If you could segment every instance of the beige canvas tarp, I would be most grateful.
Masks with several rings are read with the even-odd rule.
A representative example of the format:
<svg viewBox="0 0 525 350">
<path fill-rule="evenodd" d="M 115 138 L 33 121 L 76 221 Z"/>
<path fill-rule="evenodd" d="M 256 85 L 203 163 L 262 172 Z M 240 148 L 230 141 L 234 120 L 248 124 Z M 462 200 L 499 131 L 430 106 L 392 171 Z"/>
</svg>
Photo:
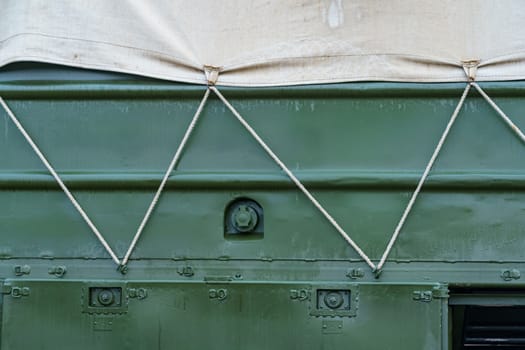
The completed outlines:
<svg viewBox="0 0 525 350">
<path fill-rule="evenodd" d="M 206 84 L 204 65 L 220 70 L 217 84 L 239 86 L 267 86 L 362 81 L 447 82 L 467 80 L 462 61 L 472 60 L 479 61 L 476 80 L 483 81 L 525 79 L 525 1 L 519 0 L 205 0 L 0 0 L 0 66 L 19 61 L 34 61 L 129 73 L 175 81 Z"/>
</svg>

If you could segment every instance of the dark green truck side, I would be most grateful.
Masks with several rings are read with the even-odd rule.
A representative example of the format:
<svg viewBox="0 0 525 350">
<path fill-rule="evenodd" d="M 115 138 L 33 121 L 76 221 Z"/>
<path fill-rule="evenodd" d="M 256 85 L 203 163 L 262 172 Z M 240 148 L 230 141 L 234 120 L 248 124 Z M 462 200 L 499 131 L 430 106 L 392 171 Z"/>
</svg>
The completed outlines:
<svg viewBox="0 0 525 350">
<path fill-rule="evenodd" d="M 525 288 L 519 272 L 524 271 L 525 147 L 476 91 L 472 90 L 380 275 L 373 272 L 261 148 L 217 97 L 211 95 L 192 137 L 128 263 L 126 273 L 121 273 L 4 111 L 0 109 L 0 305 L 2 350 L 39 349 L 429 349 L 490 349 L 496 345 L 525 347 Z M 374 262 L 378 261 L 464 89 L 464 83 L 352 83 L 282 88 L 218 88 Z M 11 65 L 0 70 L 0 93 L 121 259 L 125 252 L 207 87 L 164 82 L 128 76 L 39 65 Z M 520 128 L 525 128 L 525 82 L 480 84 Z M 241 205 L 257 206 L 257 227 L 240 230 L 231 208 Z"/>
</svg>

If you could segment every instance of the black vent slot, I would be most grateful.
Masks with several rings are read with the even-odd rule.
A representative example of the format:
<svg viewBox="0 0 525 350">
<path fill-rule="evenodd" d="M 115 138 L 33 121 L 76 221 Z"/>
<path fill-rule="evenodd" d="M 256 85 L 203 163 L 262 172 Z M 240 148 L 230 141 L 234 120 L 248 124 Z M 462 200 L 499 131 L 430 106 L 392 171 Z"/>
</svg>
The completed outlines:
<svg viewBox="0 0 525 350">
<path fill-rule="evenodd" d="M 465 315 L 463 331 L 463 349 L 470 349 L 474 350 L 483 349 L 525 349 L 525 306 L 467 306 L 464 311 Z"/>
<path fill-rule="evenodd" d="M 525 295 L 524 290 L 470 289 L 452 290 L 449 301 L 452 325 L 452 350 L 486 350 L 525 349 Z"/>
</svg>

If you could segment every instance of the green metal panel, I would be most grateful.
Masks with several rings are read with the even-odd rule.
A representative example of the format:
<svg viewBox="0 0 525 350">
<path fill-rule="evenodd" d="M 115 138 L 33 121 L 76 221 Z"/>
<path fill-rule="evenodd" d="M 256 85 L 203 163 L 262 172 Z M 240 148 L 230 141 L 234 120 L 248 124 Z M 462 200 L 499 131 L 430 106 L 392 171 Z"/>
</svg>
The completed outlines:
<svg viewBox="0 0 525 350">
<path fill-rule="evenodd" d="M 256 90 L 245 93 L 224 91 L 233 103 L 270 145 L 311 189 L 373 259 L 378 259 L 458 99 L 460 89 L 449 91 L 444 97 L 439 84 L 425 96 L 405 97 L 377 96 L 377 91 L 371 94 L 361 85 L 348 84 L 326 91 L 317 87 L 317 95 L 259 98 Z M 136 251 L 135 258 L 218 258 L 224 256 L 246 259 L 264 257 L 279 259 L 351 259 L 358 258 L 308 201 L 290 182 L 218 100 L 209 103 L 176 173 L 172 177 L 160 205 Z M 186 90 L 186 86 L 176 86 L 169 100 L 165 91 L 143 98 L 140 93 L 146 83 L 128 86 L 128 96 L 111 96 L 114 85 L 85 84 L 94 91 L 107 91 L 105 97 L 68 98 L 68 93 L 57 92 L 54 99 L 24 98 L 7 98 L 10 105 L 67 182 L 120 255 L 122 255 L 152 196 L 153 192 L 195 109 L 203 89 L 178 98 L 177 92 Z M 393 252 L 392 258 L 404 260 L 463 261 L 522 261 L 522 250 L 523 172 L 525 153 L 521 143 L 497 117 L 490 107 L 472 92 L 424 190 Z M 5 246 L 2 255 L 14 257 L 105 257 L 97 242 L 11 123 L 6 119 L 0 131 L 4 151 L 0 159 L 0 183 L 5 201 L 0 202 Z M 239 196 L 252 197 L 263 204 L 267 218 L 265 239 L 258 242 L 228 242 L 222 237 L 223 209 L 230 200 Z M 509 115 L 520 115 L 517 97 L 496 98 Z M 403 85 L 392 85 L 391 90 L 403 89 Z"/>
<path fill-rule="evenodd" d="M 217 98 L 211 96 L 192 138 L 129 262 L 129 273 L 122 275 L 3 111 L 0 115 L 0 226 L 0 279 L 6 279 L 0 297 L 1 349 L 112 348 L 267 348 L 446 349 L 449 343 L 446 285 L 500 288 L 524 288 L 520 271 L 525 271 L 522 214 L 525 208 L 525 148 L 485 102 L 472 90 L 381 275 L 376 276 L 261 149 Z M 221 91 L 374 261 L 378 260 L 464 88 L 463 84 L 358 83 L 286 88 L 235 89 L 221 87 Z M 118 254 L 122 257 L 204 92 L 204 87 L 169 83 L 119 75 L 20 66 L 0 72 L 0 92 Z M 252 198 L 264 209 L 264 235 L 253 237 L 224 235 L 224 210 L 234 198 Z M 482 84 L 519 127 L 525 128 L 521 115 L 525 86 L 523 82 Z M 124 304 L 118 315 L 107 309 L 92 314 L 85 302 L 90 286 L 122 287 Z M 352 296 L 352 315 L 326 315 L 315 309 L 319 298 L 316 290 L 349 290 Z M 217 299 L 218 290 L 227 290 L 227 299 Z M 136 297 L 137 289 L 147 290 L 147 298 Z"/>
<path fill-rule="evenodd" d="M 82 282 L 50 282 L 26 281 L 15 284 L 30 289 L 30 295 L 21 298 L 6 297 L 4 308 L 2 349 L 17 349 L 38 348 L 45 349 L 58 348 L 95 349 L 134 349 L 182 347 L 186 349 L 220 348 L 253 349 L 336 349 L 349 347 L 359 349 L 439 349 L 441 345 L 441 301 L 437 299 L 427 302 L 413 300 L 413 290 L 432 290 L 434 285 L 411 285 L 407 286 L 363 284 L 358 286 L 341 283 L 329 286 L 359 292 L 357 315 L 350 317 L 318 317 L 310 316 L 315 290 L 325 286 L 315 283 L 258 283 L 248 282 L 220 284 L 157 282 L 136 282 L 126 284 L 126 290 L 143 288 L 148 292 L 145 299 L 129 298 L 126 310 L 116 314 L 86 313 L 81 308 L 82 291 L 85 286 Z M 308 300 L 290 299 L 290 290 L 304 289 L 311 293 Z M 227 297 L 222 300 L 210 298 L 210 290 L 226 289 Z M 107 286 L 113 282 L 103 281 Z"/>
<path fill-rule="evenodd" d="M 0 293 L 0 349 L 3 335 L 2 324 L 3 326 L 3 297 L 4 297 L 3 293 Z M 0 290 L 3 290 L 3 280 L 4 279 L 0 280 Z"/>
</svg>

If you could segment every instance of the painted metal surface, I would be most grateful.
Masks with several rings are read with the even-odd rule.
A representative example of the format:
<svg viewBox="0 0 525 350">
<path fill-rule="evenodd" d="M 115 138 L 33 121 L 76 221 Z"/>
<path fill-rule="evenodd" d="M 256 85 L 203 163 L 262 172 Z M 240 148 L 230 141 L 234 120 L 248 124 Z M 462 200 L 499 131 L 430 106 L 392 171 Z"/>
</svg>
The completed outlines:
<svg viewBox="0 0 525 350">
<path fill-rule="evenodd" d="M 83 282 L 48 282 L 27 281 L 16 283 L 31 289 L 28 297 L 4 297 L 4 307 L 2 349 L 20 349 L 31 348 L 38 343 L 40 348 L 51 349 L 59 342 L 60 348 L 103 349 L 117 348 L 122 349 L 167 349 L 179 346 L 188 349 L 216 348 L 257 349 L 335 349 L 351 346 L 358 349 L 372 348 L 395 349 L 435 349 L 441 347 L 441 304 L 439 300 L 424 302 L 413 301 L 413 288 L 433 289 L 432 285 L 416 285 L 412 286 L 359 284 L 358 310 L 354 317 L 317 317 L 311 315 L 311 309 L 315 307 L 315 289 L 320 285 L 303 283 L 256 283 L 244 282 L 224 284 L 183 283 L 161 282 L 129 282 L 124 289 L 128 294 L 131 288 L 145 288 L 148 296 L 142 299 L 125 297 L 126 309 L 103 313 L 85 312 L 81 307 L 81 293 L 85 287 Z M 305 300 L 291 299 L 291 291 L 304 288 L 309 294 Z M 224 299 L 212 297 L 212 291 L 228 291 Z M 339 283 L 338 288 L 350 288 L 349 284 Z M 410 335 L 401 338 L 400 334 Z"/>
<path fill-rule="evenodd" d="M 128 274 L 121 274 L 4 113 L 0 111 L 0 236 L 0 277 L 3 281 L 0 309 L 2 313 L 1 349 L 29 349 L 38 343 L 41 349 L 61 348 L 173 348 L 267 348 L 446 349 L 448 345 L 447 285 L 462 286 L 522 287 L 521 272 L 525 270 L 522 214 L 525 209 L 525 148 L 477 94 L 472 91 L 381 275 L 377 278 L 240 126 L 216 98 L 211 98 L 181 161 L 130 260 Z M 288 88 L 221 89 L 233 104 L 373 260 L 378 260 L 463 89 L 463 84 L 401 84 L 367 83 Z M 118 254 L 122 257 L 204 91 L 199 87 L 133 79 L 117 75 L 75 76 L 74 71 L 36 72 L 30 81 L 23 69 L 0 74 L 0 92 Z M 225 235 L 226 207 L 237 198 L 254 199 L 264 211 L 264 233 Z M 520 127 L 525 128 L 522 112 L 525 83 L 515 82 L 482 85 Z M 122 289 L 122 312 L 104 311 L 88 312 L 82 306 L 90 287 Z M 348 290 L 355 316 L 315 314 L 320 290 Z"/>
</svg>

